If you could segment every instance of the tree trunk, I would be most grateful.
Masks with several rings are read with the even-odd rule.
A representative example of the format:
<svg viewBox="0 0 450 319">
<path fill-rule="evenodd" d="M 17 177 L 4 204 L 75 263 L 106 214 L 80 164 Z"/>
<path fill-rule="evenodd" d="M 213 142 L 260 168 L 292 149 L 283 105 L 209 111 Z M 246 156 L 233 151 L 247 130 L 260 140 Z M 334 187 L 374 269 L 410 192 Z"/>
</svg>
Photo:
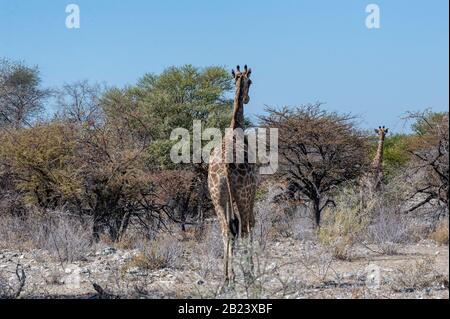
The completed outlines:
<svg viewBox="0 0 450 319">
<path fill-rule="evenodd" d="M 95 243 L 99 242 L 101 233 L 102 231 L 102 227 L 103 227 L 101 218 L 100 218 L 96 216 L 94 219 L 92 229 L 92 236 Z"/>
<path fill-rule="evenodd" d="M 320 227 L 321 217 L 320 200 L 321 199 L 314 199 L 313 202 L 313 207 L 314 221 L 315 221 L 314 225 L 315 229 L 319 229 Z"/>
<path fill-rule="evenodd" d="M 130 221 L 131 215 L 129 212 L 126 212 L 122 218 L 121 225 L 119 231 L 119 242 L 125 234 L 126 232 Z"/>
</svg>

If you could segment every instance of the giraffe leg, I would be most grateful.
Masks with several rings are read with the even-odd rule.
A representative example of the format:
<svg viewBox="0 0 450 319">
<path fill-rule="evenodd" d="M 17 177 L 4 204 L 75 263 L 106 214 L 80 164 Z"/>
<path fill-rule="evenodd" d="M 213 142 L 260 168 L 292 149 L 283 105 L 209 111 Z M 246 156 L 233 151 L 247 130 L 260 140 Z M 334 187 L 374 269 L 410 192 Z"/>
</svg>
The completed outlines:
<svg viewBox="0 0 450 319">
<path fill-rule="evenodd" d="M 249 248 L 248 251 L 247 260 L 249 267 L 248 271 L 247 280 L 252 281 L 254 280 L 255 269 L 254 265 L 253 254 L 254 256 L 254 251 L 253 234 L 252 229 L 249 224 L 247 224 L 248 230 L 248 244 Z"/>
<path fill-rule="evenodd" d="M 248 199 L 252 200 L 252 197 L 243 196 L 241 195 L 237 202 L 238 209 L 241 214 L 242 222 L 242 233 L 243 237 L 241 239 L 244 246 L 243 255 L 244 260 L 243 269 L 244 280 L 246 281 L 247 285 L 253 284 L 254 280 L 254 270 L 253 253 L 254 253 L 252 230 L 254 225 L 253 206 Z M 245 191 L 240 194 L 245 194 Z"/>
<path fill-rule="evenodd" d="M 235 284 L 235 275 L 233 265 L 233 258 L 235 243 L 235 238 L 231 232 L 223 233 L 224 255 L 224 265 L 223 263 L 224 271 L 224 283 L 220 288 L 218 294 L 222 294 L 226 292 L 233 287 L 234 282 Z"/>
<path fill-rule="evenodd" d="M 251 223 L 248 223 L 247 225 L 249 237 L 250 247 L 252 247 L 252 251 L 253 249 L 253 232 L 252 230 L 253 226 L 251 226 Z M 253 252 L 249 257 L 250 269 L 250 271 L 253 275 L 254 271 L 254 267 L 253 256 Z"/>
<path fill-rule="evenodd" d="M 229 265 L 229 273 L 228 280 L 229 282 L 234 284 L 235 282 L 235 275 L 233 263 L 233 258 L 234 254 L 235 246 L 236 241 L 234 236 L 232 234 L 228 239 L 229 244 L 228 245 L 229 250 L 228 251 L 229 259 L 228 257 Z"/>
<path fill-rule="evenodd" d="M 233 227 L 237 226 L 237 224 L 233 223 L 231 213 L 228 189 L 226 184 L 225 179 L 219 177 L 215 180 L 211 181 L 212 183 L 217 182 L 218 191 L 211 196 L 220 224 L 222 233 L 224 254 L 223 257 L 223 263 L 224 283 L 222 287 L 220 287 L 218 293 L 223 293 L 227 291 L 234 280 L 233 259 L 235 235 L 236 231 Z"/>
<path fill-rule="evenodd" d="M 229 229 L 223 229 L 223 245 L 224 249 L 223 264 L 224 279 L 224 283 L 220 290 L 222 293 L 226 291 L 235 278 L 233 266 L 233 252 L 234 248 L 233 235 Z"/>
<path fill-rule="evenodd" d="M 223 269 L 225 280 L 226 285 L 229 282 L 227 282 L 229 278 L 229 240 L 228 235 L 224 235 L 223 238 L 224 252 L 223 263 Z"/>
<path fill-rule="evenodd" d="M 230 271 L 231 273 L 230 264 L 230 244 L 231 244 L 230 240 L 230 236 L 229 232 L 226 228 L 225 216 L 222 217 L 224 218 L 219 218 L 222 230 L 223 250 L 223 275 L 224 275 L 223 279 L 223 283 L 219 288 L 217 292 L 218 295 L 225 293 L 230 285 Z"/>
</svg>

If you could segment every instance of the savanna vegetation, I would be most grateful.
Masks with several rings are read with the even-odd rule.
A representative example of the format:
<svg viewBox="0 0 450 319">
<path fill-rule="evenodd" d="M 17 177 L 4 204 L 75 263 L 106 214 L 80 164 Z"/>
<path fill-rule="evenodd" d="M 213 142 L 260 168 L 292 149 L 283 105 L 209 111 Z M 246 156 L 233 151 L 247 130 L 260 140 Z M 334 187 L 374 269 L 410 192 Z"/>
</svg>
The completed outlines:
<svg viewBox="0 0 450 319">
<path fill-rule="evenodd" d="M 173 164 L 168 156 L 174 142 L 170 138 L 171 130 L 180 127 L 192 130 L 193 120 L 201 120 L 204 127 L 229 127 L 232 111 L 231 93 L 234 86 L 228 71 L 221 67 L 196 68 L 190 65 L 168 68 L 160 74 L 145 74 L 132 86 L 117 88 L 81 81 L 50 89 L 43 87 L 39 69 L 20 62 L 0 60 L 0 247 L 23 250 L 45 249 L 63 264 L 84 258 L 87 251 L 102 242 L 117 247 L 138 247 L 141 252 L 126 263 L 127 267 L 158 269 L 166 267 L 182 267 L 179 260 L 190 243 L 220 258 L 221 238 L 210 231 L 214 215 L 207 188 L 207 164 Z M 352 260 L 358 243 L 378 254 L 396 254 L 401 243 L 430 239 L 441 245 L 448 245 L 449 139 L 448 114 L 429 111 L 404 114 L 411 127 L 410 134 L 388 134 L 385 143 L 383 188 L 363 209 L 359 201 L 359 179 L 368 170 L 377 146 L 377 136 L 360 128 L 352 115 L 329 111 L 319 103 L 289 108 L 268 108 L 256 123 L 247 122 L 248 126 L 279 128 L 280 167 L 277 175 L 262 177 L 258 192 L 256 238 L 262 250 L 274 238 L 292 238 L 320 243 L 335 260 Z M 255 281 L 246 285 L 244 290 L 250 298 L 263 296 L 265 274 L 254 274 Z M 203 268 L 215 264 L 198 256 Z M 302 256 L 302 262 L 312 261 L 311 256 Z M 201 268 L 205 277 L 212 269 Z M 49 105 L 56 105 L 56 111 L 51 114 Z"/>
</svg>

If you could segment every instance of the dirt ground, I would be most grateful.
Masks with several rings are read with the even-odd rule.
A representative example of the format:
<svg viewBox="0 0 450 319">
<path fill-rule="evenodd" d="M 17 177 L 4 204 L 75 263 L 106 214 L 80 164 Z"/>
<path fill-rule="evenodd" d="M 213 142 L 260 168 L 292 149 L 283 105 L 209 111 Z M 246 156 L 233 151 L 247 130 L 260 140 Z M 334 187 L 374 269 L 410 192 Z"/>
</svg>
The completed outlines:
<svg viewBox="0 0 450 319">
<path fill-rule="evenodd" d="M 182 256 L 177 265 L 169 267 L 144 267 L 135 261 L 139 258 L 139 251 L 104 246 L 90 253 L 84 260 L 71 263 L 60 263 L 49 256 L 46 251 L 34 251 L 24 252 L 0 250 L 0 275 L 3 292 L 14 292 L 20 284 L 15 270 L 21 275 L 22 268 L 26 276 L 24 288 L 19 297 L 24 298 L 299 298 L 449 298 L 448 282 L 449 274 L 449 246 L 437 246 L 433 241 L 428 240 L 415 244 L 398 246 L 394 255 L 379 254 L 377 247 L 358 245 L 354 247 L 349 260 L 338 260 L 325 248 L 315 243 L 287 238 L 282 238 L 267 244 L 265 248 L 252 248 L 253 262 L 249 262 L 248 253 L 249 246 L 239 249 L 235 259 L 236 281 L 233 286 L 221 291 L 221 274 L 222 260 L 220 254 L 191 241 L 183 243 Z"/>
</svg>

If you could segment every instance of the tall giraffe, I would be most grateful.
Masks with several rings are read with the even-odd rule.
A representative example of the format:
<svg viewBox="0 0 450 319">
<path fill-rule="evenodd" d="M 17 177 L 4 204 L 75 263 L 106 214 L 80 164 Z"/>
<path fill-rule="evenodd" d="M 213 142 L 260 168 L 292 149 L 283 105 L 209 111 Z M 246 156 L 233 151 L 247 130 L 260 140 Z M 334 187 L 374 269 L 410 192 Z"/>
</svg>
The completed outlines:
<svg viewBox="0 0 450 319">
<path fill-rule="evenodd" d="M 255 164 L 248 162 L 248 146 L 245 141 L 243 148 L 244 157 L 242 162 L 236 162 L 237 152 L 237 140 L 236 136 L 226 135 L 221 144 L 214 149 L 211 154 L 208 175 L 208 186 L 213 204 L 220 223 L 223 237 L 224 253 L 224 266 L 225 284 L 234 280 L 233 260 L 234 247 L 237 239 L 241 237 L 245 237 L 249 235 L 255 223 L 255 219 L 253 211 L 257 180 Z M 251 71 L 246 65 L 242 73 L 239 66 L 236 71 L 231 71 L 235 81 L 236 89 L 233 108 L 233 116 L 231 122 L 230 129 L 235 130 L 244 129 L 244 104 L 249 104 L 249 90 L 252 83 L 250 79 Z M 233 154 L 234 161 L 230 164 L 225 159 L 231 145 Z"/>
<path fill-rule="evenodd" d="M 372 174 L 372 190 L 376 191 L 380 190 L 382 183 L 383 177 L 383 166 L 382 168 L 383 162 L 384 148 L 385 138 L 389 130 L 389 129 L 380 126 L 378 129 L 374 129 L 379 138 L 378 142 L 378 146 L 376 154 L 371 166 Z"/>
<path fill-rule="evenodd" d="M 377 151 L 374 159 L 370 167 L 369 171 L 364 174 L 363 175 L 360 180 L 360 188 L 361 208 L 364 209 L 367 207 L 368 200 L 372 198 L 374 194 L 380 190 L 382 185 L 383 177 L 383 162 L 384 148 L 385 138 L 389 130 L 383 126 L 384 127 L 380 127 L 374 131 L 379 136 Z"/>
</svg>

